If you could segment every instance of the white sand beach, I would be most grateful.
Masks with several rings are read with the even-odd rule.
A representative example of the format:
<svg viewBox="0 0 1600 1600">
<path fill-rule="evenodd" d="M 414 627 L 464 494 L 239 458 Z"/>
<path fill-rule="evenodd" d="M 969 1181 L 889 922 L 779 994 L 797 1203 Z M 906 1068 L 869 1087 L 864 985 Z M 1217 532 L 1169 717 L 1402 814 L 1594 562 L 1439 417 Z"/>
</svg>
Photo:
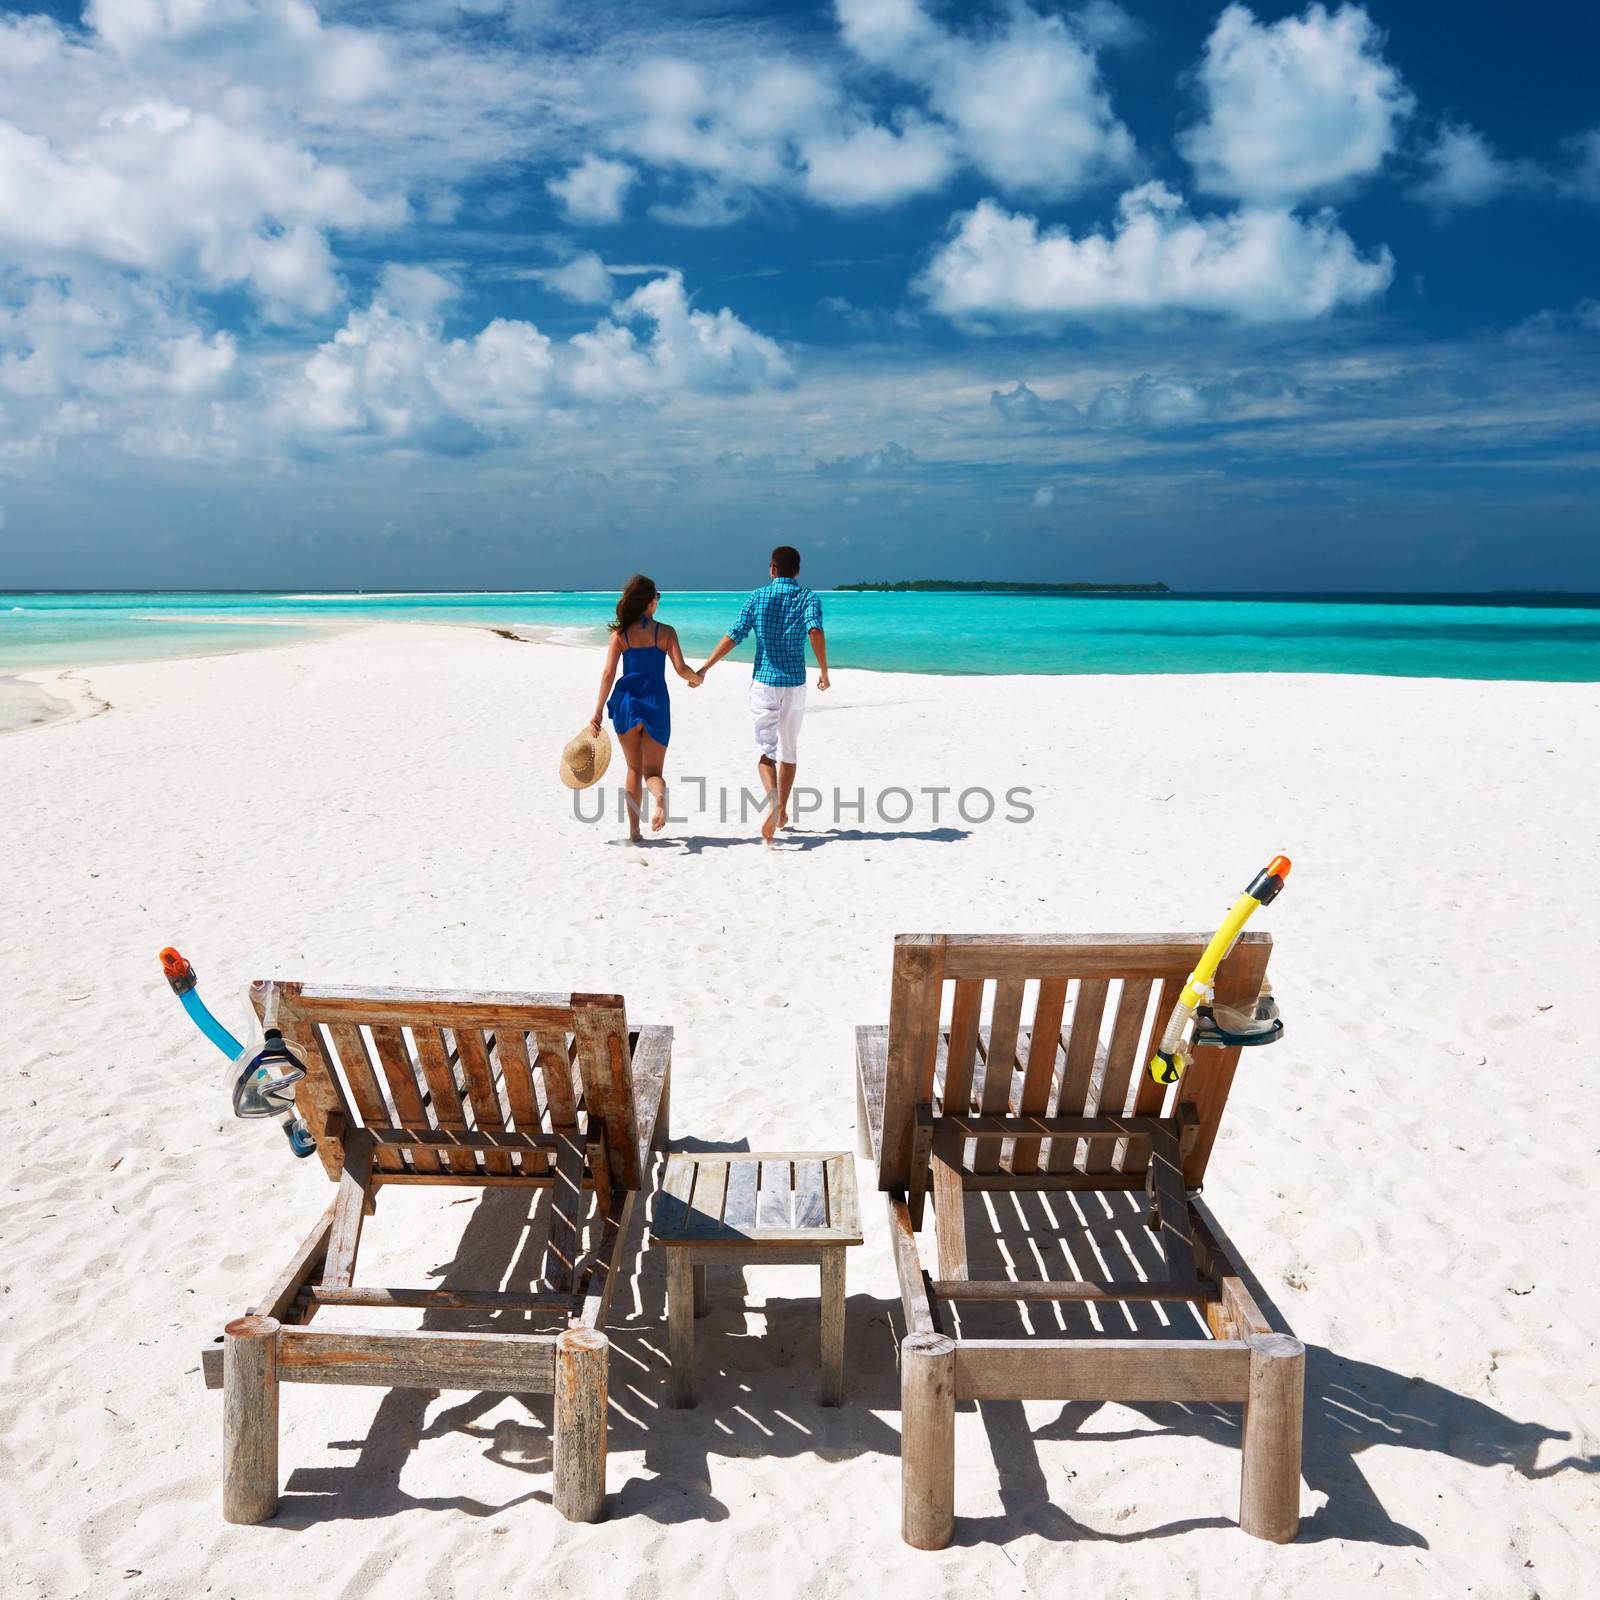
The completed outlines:
<svg viewBox="0 0 1600 1600">
<path fill-rule="evenodd" d="M 820 817 L 772 852 L 714 798 L 752 780 L 743 666 L 727 663 L 693 694 L 675 683 L 669 779 L 707 779 L 712 804 L 638 851 L 576 816 L 555 760 L 592 705 L 599 653 L 460 628 L 387 625 L 226 657 L 83 669 L 59 695 L 93 713 L 0 737 L 6 943 L 0 1591 L 19 1598 L 314 1595 L 839 1595 L 1347 1596 L 1356 1593 L 1566 1598 L 1591 1593 L 1600 1519 L 1600 1313 L 1592 1209 L 1600 1132 L 1592 1014 L 1600 861 L 1600 685 L 1306 677 L 944 678 L 838 670 L 806 721 L 800 782 L 829 789 L 1028 788 L 1033 820 L 972 823 L 922 797 L 908 821 Z M 1274 851 L 1295 858 L 1288 891 L 1252 925 L 1270 931 L 1286 1038 L 1243 1059 L 1204 1194 L 1308 1353 L 1302 1533 L 1280 1548 L 1238 1531 L 1238 1411 L 1174 1406 L 964 1405 L 957 1415 L 956 1543 L 931 1555 L 900 1542 L 898 1295 L 869 1164 L 860 1163 L 867 1241 L 849 1257 L 847 1405 L 816 1405 L 816 1273 L 772 1267 L 714 1279 L 699 1337 L 698 1409 L 667 1410 L 663 1264 L 641 1249 L 613 1308 L 608 1519 L 569 1525 L 550 1506 L 550 1401 L 296 1385 L 282 1395 L 282 1510 L 259 1528 L 220 1519 L 220 1397 L 202 1387 L 200 1349 L 262 1291 L 332 1194 L 318 1162 L 293 1162 L 275 1129 L 229 1118 L 221 1059 L 189 1025 L 160 975 L 157 948 L 178 944 L 223 1020 L 241 1021 L 249 978 L 624 993 L 632 1020 L 674 1025 L 673 1138 L 793 1149 L 854 1147 L 853 1025 L 886 1020 L 895 932 L 1207 930 Z M 531 1256 L 514 1190 L 478 1202 L 447 1190 L 383 1196 L 363 1250 L 376 1282 L 525 1282 Z"/>
</svg>

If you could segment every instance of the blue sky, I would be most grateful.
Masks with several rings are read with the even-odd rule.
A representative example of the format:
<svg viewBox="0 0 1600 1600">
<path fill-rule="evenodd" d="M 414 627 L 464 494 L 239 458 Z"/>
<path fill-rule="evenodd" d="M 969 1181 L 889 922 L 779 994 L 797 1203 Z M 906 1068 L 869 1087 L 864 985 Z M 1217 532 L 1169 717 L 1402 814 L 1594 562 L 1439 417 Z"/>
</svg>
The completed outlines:
<svg viewBox="0 0 1600 1600">
<path fill-rule="evenodd" d="M 641 566 L 666 587 L 739 585 L 779 538 L 802 546 L 813 582 L 926 576 L 1165 581 L 1186 588 L 1600 588 L 1600 93 L 1600 15 L 1594 7 L 1391 3 L 1333 8 L 842 0 L 810 5 L 453 0 L 100 0 L 0 16 L 0 586 L 610 587 Z"/>
</svg>

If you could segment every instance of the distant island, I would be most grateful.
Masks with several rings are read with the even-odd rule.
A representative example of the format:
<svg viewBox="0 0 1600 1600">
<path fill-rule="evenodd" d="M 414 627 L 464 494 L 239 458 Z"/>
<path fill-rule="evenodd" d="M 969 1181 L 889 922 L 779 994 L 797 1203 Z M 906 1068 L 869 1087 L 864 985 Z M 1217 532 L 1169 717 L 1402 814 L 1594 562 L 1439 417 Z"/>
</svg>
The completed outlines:
<svg viewBox="0 0 1600 1600">
<path fill-rule="evenodd" d="M 1137 594 L 1149 595 L 1173 593 L 1165 583 L 1110 584 L 1104 583 L 1020 583 L 980 581 L 922 580 L 902 581 L 896 582 L 864 582 L 836 586 L 836 592 L 897 592 L 976 593 L 1043 595 Z"/>
</svg>

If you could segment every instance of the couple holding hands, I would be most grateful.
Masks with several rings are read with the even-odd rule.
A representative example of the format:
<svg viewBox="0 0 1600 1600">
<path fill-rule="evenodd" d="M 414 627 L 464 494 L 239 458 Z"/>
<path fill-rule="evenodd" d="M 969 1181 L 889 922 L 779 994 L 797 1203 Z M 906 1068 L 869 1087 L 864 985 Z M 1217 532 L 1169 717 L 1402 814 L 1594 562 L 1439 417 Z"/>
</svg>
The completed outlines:
<svg viewBox="0 0 1600 1600">
<path fill-rule="evenodd" d="M 799 584 L 800 555 L 793 547 L 779 546 L 771 552 L 768 584 L 750 594 L 734 624 L 697 671 L 686 664 L 675 630 L 655 620 L 660 594 L 649 577 L 632 577 L 619 600 L 589 733 L 599 737 L 603 713 L 609 713 L 626 761 L 630 838 L 639 842 L 643 791 L 650 793 L 651 831 L 661 832 L 667 818 L 663 766 L 670 737 L 670 705 L 666 680 L 667 663 L 692 687 L 698 687 L 708 671 L 754 631 L 757 642 L 749 699 L 761 781 L 768 800 L 760 834 L 769 845 L 779 827 L 787 826 L 787 808 L 796 773 L 798 739 L 806 698 L 805 648 L 808 639 L 817 660 L 819 691 L 830 687 L 819 597 Z"/>
</svg>

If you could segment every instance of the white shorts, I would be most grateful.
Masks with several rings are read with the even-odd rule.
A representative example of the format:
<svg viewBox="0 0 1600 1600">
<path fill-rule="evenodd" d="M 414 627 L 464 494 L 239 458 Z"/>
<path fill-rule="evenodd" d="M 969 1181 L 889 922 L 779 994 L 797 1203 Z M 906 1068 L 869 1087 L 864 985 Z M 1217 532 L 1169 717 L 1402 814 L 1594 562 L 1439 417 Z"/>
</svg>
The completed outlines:
<svg viewBox="0 0 1600 1600">
<path fill-rule="evenodd" d="M 797 763 L 798 739 L 806 702 L 806 685 L 775 686 L 752 679 L 749 696 L 755 742 L 762 755 L 776 762 Z"/>
</svg>

